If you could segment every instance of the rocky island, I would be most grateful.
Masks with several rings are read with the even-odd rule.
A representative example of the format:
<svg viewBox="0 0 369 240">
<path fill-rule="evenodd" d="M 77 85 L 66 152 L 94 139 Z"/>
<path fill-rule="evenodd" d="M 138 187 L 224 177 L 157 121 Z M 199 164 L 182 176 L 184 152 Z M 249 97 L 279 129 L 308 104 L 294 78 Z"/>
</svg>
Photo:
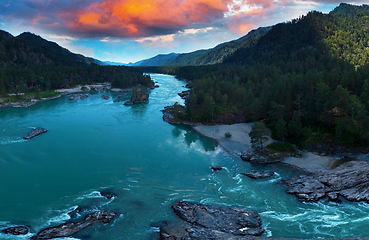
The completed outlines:
<svg viewBox="0 0 369 240">
<path fill-rule="evenodd" d="M 131 96 L 131 99 L 123 104 L 126 105 L 131 105 L 144 103 L 148 101 L 149 99 L 149 94 L 144 92 L 145 91 L 134 91 Z"/>
<path fill-rule="evenodd" d="M 47 228 L 41 231 L 36 235 L 30 238 L 33 239 L 48 239 L 65 237 L 69 237 L 86 228 L 92 225 L 100 222 L 103 223 L 109 223 L 115 217 L 116 213 L 112 211 L 99 211 L 86 215 L 83 221 L 66 223 L 53 227 Z"/>
<path fill-rule="evenodd" d="M 28 132 L 27 136 L 23 137 L 23 139 L 28 140 L 33 138 L 39 135 L 47 132 L 47 130 L 42 128 L 37 128 L 35 129 L 29 133 Z"/>
<path fill-rule="evenodd" d="M 182 201 L 180 201 L 172 207 L 177 216 L 183 220 L 182 222 L 168 223 L 160 228 L 160 239 L 170 240 L 173 239 L 241 239 L 241 237 L 250 236 L 259 236 L 264 233 L 264 229 L 260 226 L 262 225 L 260 216 L 255 212 L 241 208 L 231 207 L 220 207 Z"/>
</svg>

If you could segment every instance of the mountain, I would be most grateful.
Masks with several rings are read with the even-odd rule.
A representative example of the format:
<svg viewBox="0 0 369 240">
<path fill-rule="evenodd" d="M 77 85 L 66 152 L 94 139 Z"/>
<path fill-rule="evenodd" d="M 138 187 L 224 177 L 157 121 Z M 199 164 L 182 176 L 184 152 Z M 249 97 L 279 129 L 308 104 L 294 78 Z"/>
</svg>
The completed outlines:
<svg viewBox="0 0 369 240">
<path fill-rule="evenodd" d="M 319 149 L 327 152 L 344 151 L 342 145 L 348 148 L 359 147 L 367 147 L 369 142 L 369 5 L 356 6 L 347 4 L 341 4 L 328 14 L 315 11 L 310 12 L 306 15 L 290 21 L 274 25 L 267 33 L 256 38 L 250 38 L 245 42 L 232 54 L 227 56 L 220 64 L 201 66 L 186 66 L 174 68 L 173 74 L 182 79 L 191 80 L 193 84 L 184 113 L 173 116 L 183 120 L 210 123 L 253 122 L 261 121 L 271 129 L 273 138 L 283 141 L 286 140 L 294 144 L 300 144 L 315 151 Z"/>
<path fill-rule="evenodd" d="M 228 56 L 234 52 L 246 42 L 250 39 L 256 38 L 268 32 L 272 27 L 262 27 L 251 31 L 246 35 L 236 40 L 220 44 L 215 47 L 211 49 L 205 50 L 200 50 L 188 53 L 176 54 L 178 53 L 173 53 L 165 55 L 161 54 L 149 59 L 142 60 L 138 62 L 129 64 L 126 66 L 176 66 L 199 65 L 209 65 L 218 63 L 222 62 L 224 58 Z"/>
<path fill-rule="evenodd" d="M 169 54 L 160 54 L 152 58 L 146 59 L 132 64 L 127 66 L 166 66 L 171 65 L 171 62 L 180 54 L 175 53 L 171 53 Z"/>
<path fill-rule="evenodd" d="M 23 33 L 16 37 L 5 31 L 0 31 L 0 65 L 14 65 L 26 67 L 36 65 L 66 65 L 68 66 L 80 63 L 85 64 L 98 63 L 97 61 L 91 58 L 87 58 L 79 54 L 75 54 L 53 42 L 44 39 L 34 34 L 27 32 Z"/>
</svg>

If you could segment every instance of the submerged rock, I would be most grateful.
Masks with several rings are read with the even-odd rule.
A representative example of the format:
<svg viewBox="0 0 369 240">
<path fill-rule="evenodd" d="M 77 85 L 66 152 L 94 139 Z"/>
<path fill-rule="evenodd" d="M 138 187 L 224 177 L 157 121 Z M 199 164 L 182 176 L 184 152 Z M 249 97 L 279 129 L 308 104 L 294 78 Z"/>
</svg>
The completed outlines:
<svg viewBox="0 0 369 240">
<path fill-rule="evenodd" d="M 69 237 L 75 234 L 85 228 L 99 222 L 106 223 L 108 223 L 115 217 L 116 213 L 112 211 L 98 211 L 87 215 L 86 216 L 83 221 L 66 223 L 53 227 L 47 228 L 41 231 L 36 235 L 30 238 L 33 239 L 48 239 L 65 237 Z"/>
<path fill-rule="evenodd" d="M 100 96 L 105 100 L 108 100 L 109 98 L 109 96 L 105 95 Z"/>
<path fill-rule="evenodd" d="M 25 235 L 29 233 L 29 228 L 25 226 L 19 226 L 15 227 L 11 227 L 3 230 L 1 232 L 5 234 L 18 235 Z"/>
<path fill-rule="evenodd" d="M 266 172 L 262 171 L 263 172 L 253 172 L 241 173 L 244 175 L 254 179 L 259 179 L 266 178 L 270 177 L 274 175 L 274 172 L 270 171 Z"/>
<path fill-rule="evenodd" d="M 170 223 L 160 228 L 160 235 L 161 239 L 237 239 L 242 236 L 259 236 L 265 231 L 261 227 L 261 221 L 260 217 L 257 213 L 252 211 L 234 207 L 219 207 L 201 204 L 180 201 L 177 205 L 173 206 L 174 212 L 185 222 L 177 223 Z"/>
<path fill-rule="evenodd" d="M 143 103 L 148 101 L 149 99 L 149 94 L 146 93 L 141 91 L 138 91 L 133 93 L 132 94 L 130 101 L 126 101 L 128 102 L 124 103 L 124 105 L 130 105 Z"/>
<path fill-rule="evenodd" d="M 70 100 L 74 100 L 87 98 L 89 95 L 87 94 L 74 94 L 68 99 Z"/>
<path fill-rule="evenodd" d="M 127 96 L 127 93 L 124 93 L 117 95 L 117 99 L 123 98 Z"/>
<path fill-rule="evenodd" d="M 45 133 L 48 131 L 45 129 L 41 128 L 37 128 L 35 129 L 29 133 L 26 135 L 28 136 L 22 137 L 27 140 L 35 137 L 43 133 Z"/>
<path fill-rule="evenodd" d="M 357 202 L 362 201 L 369 202 L 369 163 L 358 161 L 353 161 L 341 165 L 335 169 L 317 173 L 310 175 L 298 176 L 283 180 L 287 187 L 287 193 L 296 195 L 301 201 L 317 201 L 320 199 L 326 198 L 331 201 L 339 201 L 339 197 L 342 197 L 349 201 L 353 201 Z"/>
</svg>

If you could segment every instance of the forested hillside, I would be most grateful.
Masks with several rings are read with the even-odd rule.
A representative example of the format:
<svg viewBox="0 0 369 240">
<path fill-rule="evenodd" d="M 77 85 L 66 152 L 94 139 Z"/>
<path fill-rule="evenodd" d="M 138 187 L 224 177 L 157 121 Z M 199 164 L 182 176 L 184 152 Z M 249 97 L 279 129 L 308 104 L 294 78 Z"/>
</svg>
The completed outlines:
<svg viewBox="0 0 369 240">
<path fill-rule="evenodd" d="M 129 66 L 138 66 L 142 67 L 149 66 L 186 66 L 190 65 L 193 66 L 210 65 L 220 63 L 222 63 L 225 58 L 233 53 L 250 39 L 259 37 L 269 31 L 270 27 L 262 27 L 251 31 L 246 35 L 236 40 L 220 44 L 215 47 L 211 49 L 205 50 L 200 50 L 188 53 L 184 53 L 180 54 L 173 53 L 165 55 L 161 54 L 149 59 L 143 60 L 133 64 L 129 64 Z"/>
<path fill-rule="evenodd" d="M 142 70 L 128 67 L 101 66 L 97 65 L 95 60 L 84 56 L 72 53 L 68 50 L 61 47 L 54 42 L 50 42 L 40 37 L 30 33 L 24 33 L 16 37 L 4 31 L 0 31 L 0 96 L 9 93 L 24 93 L 30 91 L 44 91 L 52 89 L 74 86 L 78 84 L 83 84 L 106 81 L 112 82 L 114 87 L 131 87 L 140 84 L 148 86 L 151 82 L 150 76 L 143 76 Z"/>
<path fill-rule="evenodd" d="M 321 141 L 332 144 L 343 144 L 347 146 L 367 146 L 369 137 L 368 133 L 369 127 L 368 113 L 369 107 L 369 6 L 356 6 L 342 4 L 329 14 L 323 14 L 315 11 L 291 22 L 278 24 L 263 36 L 250 39 L 240 48 L 218 65 L 199 67 L 184 67 L 176 69 L 176 75 L 194 82 L 186 112 L 179 117 L 201 122 L 222 122 L 225 116 L 243 116 L 243 121 L 263 121 L 272 129 L 273 137 L 279 139 L 285 138 L 294 143 Z"/>
</svg>

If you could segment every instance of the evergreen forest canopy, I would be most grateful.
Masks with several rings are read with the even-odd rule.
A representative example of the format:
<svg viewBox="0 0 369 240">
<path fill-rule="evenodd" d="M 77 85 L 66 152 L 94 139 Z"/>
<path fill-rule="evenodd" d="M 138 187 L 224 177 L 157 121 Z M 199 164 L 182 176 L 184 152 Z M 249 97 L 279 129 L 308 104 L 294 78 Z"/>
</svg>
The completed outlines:
<svg viewBox="0 0 369 240">
<path fill-rule="evenodd" d="M 369 5 L 355 6 L 347 4 L 342 4 L 328 14 L 313 11 L 304 16 L 286 23 L 281 23 L 274 26 L 265 34 L 248 40 L 231 55 L 225 58 L 222 64 L 195 67 L 187 66 L 173 69 L 177 77 L 193 81 L 194 87 L 191 91 L 190 98 L 184 113 L 177 117 L 198 122 L 211 123 L 220 122 L 222 116 L 241 113 L 245 121 L 264 121 L 272 131 L 273 138 L 286 139 L 294 143 L 311 142 L 321 142 L 341 144 L 351 147 L 368 145 L 369 121 L 368 117 L 369 105 Z"/>
<path fill-rule="evenodd" d="M 24 33 L 16 37 L 14 37 L 7 32 L 0 30 L 0 95 L 11 93 L 22 93 L 44 91 L 48 91 L 52 89 L 72 87 L 79 84 L 90 84 L 98 82 L 111 82 L 114 87 L 126 88 L 135 86 L 139 84 L 146 86 L 151 85 L 151 80 L 149 76 L 144 76 L 141 69 L 127 67 L 107 66 L 99 66 L 97 61 L 91 58 L 87 58 L 81 55 L 74 54 L 53 42 L 50 42 L 40 37 L 30 33 Z"/>
</svg>

